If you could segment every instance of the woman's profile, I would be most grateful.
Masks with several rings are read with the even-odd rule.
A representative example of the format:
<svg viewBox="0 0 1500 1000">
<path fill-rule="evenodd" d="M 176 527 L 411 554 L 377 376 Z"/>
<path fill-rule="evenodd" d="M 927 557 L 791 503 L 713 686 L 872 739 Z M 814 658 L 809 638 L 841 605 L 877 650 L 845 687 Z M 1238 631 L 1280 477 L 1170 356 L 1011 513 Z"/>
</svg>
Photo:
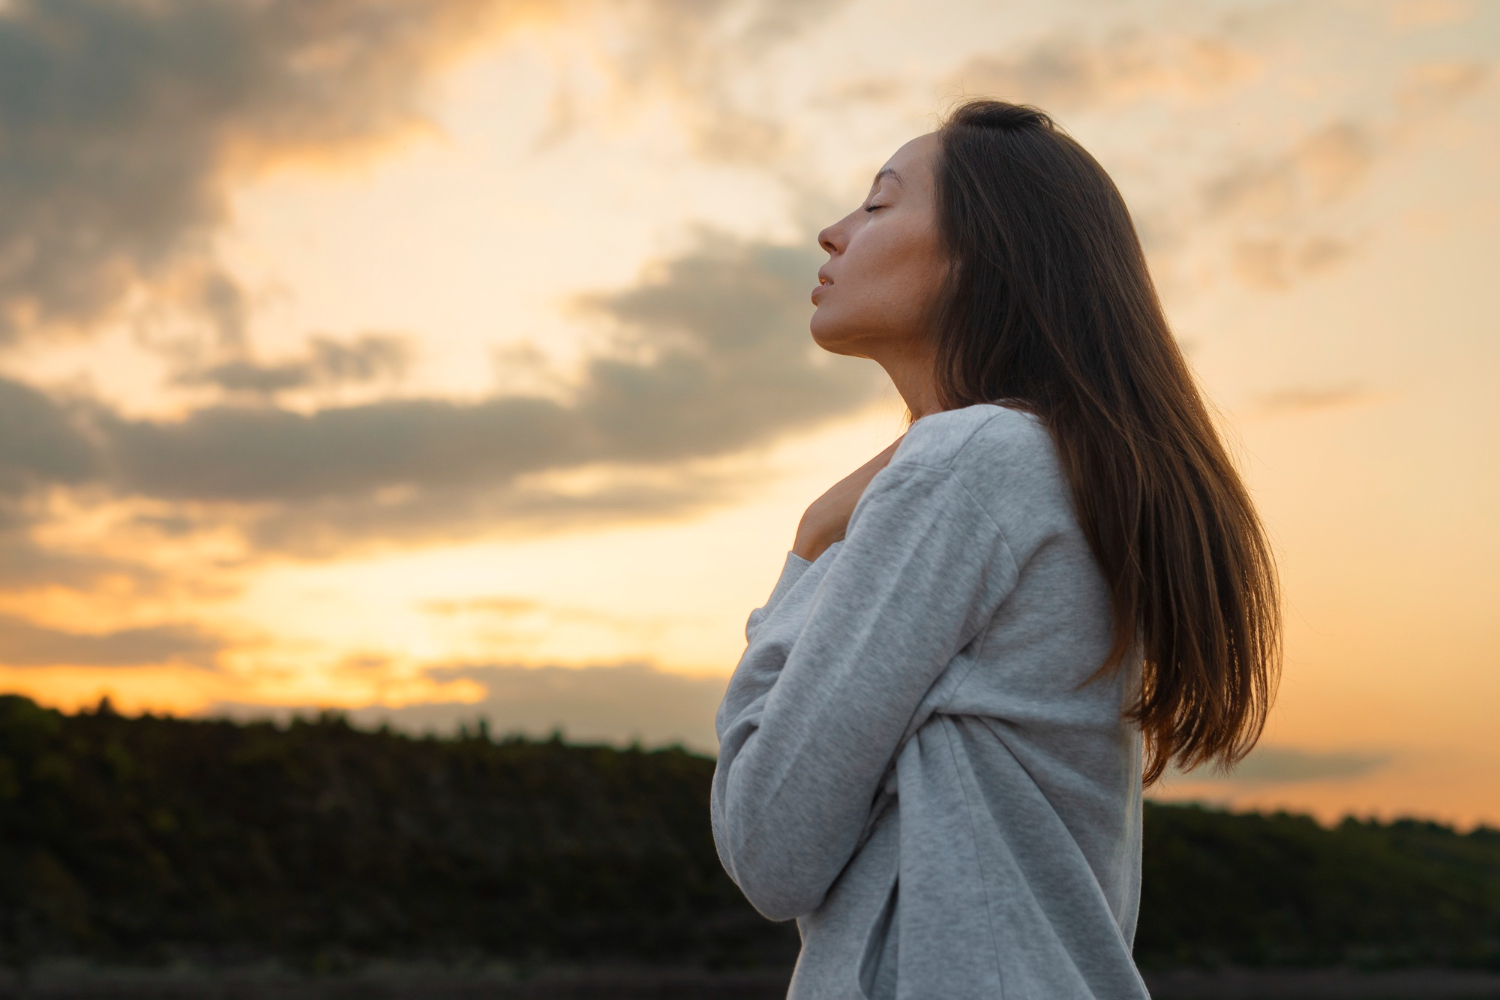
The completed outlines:
<svg viewBox="0 0 1500 1000">
<path fill-rule="evenodd" d="M 1236 762 L 1262 730 L 1279 660 L 1279 610 L 1275 570 L 1260 522 L 1167 326 L 1125 203 L 1099 163 L 1036 108 L 976 100 L 890 157 L 860 208 L 819 234 L 830 259 L 820 272 L 811 334 L 824 350 L 876 360 L 890 376 L 913 417 L 904 436 L 808 507 L 769 601 L 750 615 L 745 649 L 717 717 L 721 747 L 711 800 L 714 835 L 726 870 L 764 916 L 797 920 L 803 944 L 789 995 L 805 1000 L 1005 997 L 1017 1000 L 1146 997 L 1131 955 L 1139 895 L 1142 791 L 1168 768 Z"/>
</svg>

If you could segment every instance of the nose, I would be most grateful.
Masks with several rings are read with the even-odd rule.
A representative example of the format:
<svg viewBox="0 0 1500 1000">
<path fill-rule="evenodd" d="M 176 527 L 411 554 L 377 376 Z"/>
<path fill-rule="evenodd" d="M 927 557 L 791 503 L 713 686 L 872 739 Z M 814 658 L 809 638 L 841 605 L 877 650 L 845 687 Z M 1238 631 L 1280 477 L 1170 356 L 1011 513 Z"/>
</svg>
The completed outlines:
<svg viewBox="0 0 1500 1000">
<path fill-rule="evenodd" d="M 843 239 L 839 224 L 835 223 L 821 231 L 818 235 L 818 242 L 821 248 L 831 255 L 839 254 L 843 248 Z"/>
</svg>

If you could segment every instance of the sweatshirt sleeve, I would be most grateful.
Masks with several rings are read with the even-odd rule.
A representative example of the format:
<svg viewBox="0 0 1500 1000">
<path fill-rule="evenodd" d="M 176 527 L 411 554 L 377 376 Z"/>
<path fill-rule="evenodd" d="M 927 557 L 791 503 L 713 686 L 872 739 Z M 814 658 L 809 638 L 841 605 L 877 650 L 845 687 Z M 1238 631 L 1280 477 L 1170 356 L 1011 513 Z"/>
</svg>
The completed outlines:
<svg viewBox="0 0 1500 1000">
<path fill-rule="evenodd" d="M 752 611 L 746 625 L 747 650 L 733 674 L 716 717 L 716 731 L 722 746 L 727 727 L 734 720 L 753 716 L 773 686 L 785 661 L 784 642 L 777 642 L 767 636 L 768 622 L 775 610 L 803 578 L 812 563 L 789 551 L 780 575 L 765 605 Z"/>
<path fill-rule="evenodd" d="M 880 783 L 919 704 L 954 656 L 975 638 L 1016 583 L 1017 567 L 999 527 L 950 469 L 895 462 L 876 476 L 857 505 L 844 541 L 812 597 L 810 609 L 799 633 L 754 635 L 736 671 L 719 718 L 720 753 L 711 794 L 715 841 L 727 871 L 758 910 L 771 919 L 788 919 L 814 910 L 855 850 Z M 736 682 L 755 691 L 735 698 Z"/>
<path fill-rule="evenodd" d="M 812 564 L 793 552 L 788 552 L 780 575 L 765 605 L 752 611 L 749 616 L 746 626 L 746 636 L 747 642 L 753 641 L 754 634 L 758 627 L 781 601 Z"/>
</svg>

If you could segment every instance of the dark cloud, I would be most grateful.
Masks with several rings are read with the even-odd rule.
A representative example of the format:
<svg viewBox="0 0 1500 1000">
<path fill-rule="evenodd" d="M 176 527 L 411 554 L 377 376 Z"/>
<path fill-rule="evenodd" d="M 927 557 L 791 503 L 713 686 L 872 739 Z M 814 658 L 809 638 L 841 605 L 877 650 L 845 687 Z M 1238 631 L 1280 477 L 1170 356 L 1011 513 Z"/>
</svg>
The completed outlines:
<svg viewBox="0 0 1500 1000">
<path fill-rule="evenodd" d="M 181 294 L 232 338 L 244 317 L 239 292 L 212 260 L 208 239 L 226 216 L 226 183 L 232 175 L 289 153 L 339 155 L 421 120 L 420 83 L 454 47 L 473 38 L 495 12 L 511 6 L 491 0 L 102 0 L 14 0 L 0 7 L 0 136 L 4 136 L 4 168 L 0 170 L 0 341 L 50 325 L 84 326 L 108 313 L 135 283 L 171 278 L 183 285 Z"/>
<path fill-rule="evenodd" d="M 192 626 L 168 625 L 125 629 L 101 633 L 87 633 L 61 630 L 38 625 L 10 615 L 0 614 L 0 664 L 15 667 L 37 667 L 61 665 L 122 667 L 177 663 L 211 668 L 214 656 L 224 645 L 223 641 Z"/>
<path fill-rule="evenodd" d="M 87 486 L 101 473 L 96 445 L 82 432 L 70 413 L 47 395 L 26 384 L 0 377 L 0 589 L 23 589 L 51 583 L 75 587 L 94 585 L 106 576 L 142 578 L 143 571 L 97 555 L 88 556 L 52 551 L 33 540 L 33 531 L 46 517 L 45 498 L 53 487 Z"/>
<path fill-rule="evenodd" d="M 808 295 L 820 257 L 815 251 L 706 235 L 697 249 L 660 265 L 633 289 L 589 297 L 583 304 L 618 329 L 617 349 L 587 361 L 571 394 L 562 399 L 512 393 L 479 400 L 393 399 L 303 412 L 269 404 L 209 406 L 174 420 L 131 419 L 99 403 L 61 403 L 19 382 L 0 380 L 0 411 L 18 417 L 0 422 L 0 482 L 22 488 L 88 484 L 112 494 L 183 503 L 201 517 L 237 520 L 258 545 L 320 551 L 368 538 L 430 536 L 446 532 L 675 512 L 722 496 L 726 482 L 682 464 L 728 454 L 849 411 L 868 400 L 878 384 L 868 363 L 822 355 L 807 335 Z M 351 347 L 321 341 L 302 365 L 348 377 L 374 372 L 387 342 L 367 339 Z M 542 474 L 596 466 L 611 466 L 613 474 L 584 488 L 558 489 L 536 479 Z"/>
<path fill-rule="evenodd" d="M 35 541 L 50 497 L 140 498 L 156 505 L 130 523 L 177 536 L 213 523 L 239 526 L 254 543 L 324 549 L 354 540 L 681 510 L 722 495 L 724 482 L 690 471 L 669 480 L 649 471 L 724 454 L 851 408 L 871 384 L 856 367 L 815 362 L 804 328 L 815 253 L 721 240 L 670 263 L 638 289 L 594 298 L 589 305 L 627 334 L 628 350 L 588 362 L 570 393 L 553 396 L 510 392 L 475 401 L 407 398 L 309 409 L 307 390 L 399 379 L 410 354 L 405 340 L 378 334 L 346 342 L 314 337 L 304 355 L 280 359 L 258 358 L 244 338 L 251 304 L 214 255 L 213 239 L 227 218 L 229 186 L 274 161 L 358 155 L 424 121 L 423 84 L 457 51 L 505 20 L 549 15 L 545 9 L 507 0 L 16 0 L 0 7 L 0 344 L 37 331 L 90 328 L 116 313 L 127 296 L 145 295 L 146 310 L 184 309 L 221 335 L 212 356 L 172 343 L 179 381 L 217 389 L 220 401 L 171 421 L 133 418 L 97 401 L 55 399 L 21 382 L 0 377 L 0 549 L 14 556 L 0 576 L 13 581 L 80 580 L 105 568 L 50 552 Z M 836 0 L 652 0 L 638 4 L 598 0 L 618 12 L 626 32 L 609 58 L 619 81 L 666 81 L 691 114 L 702 112 L 707 145 L 765 147 L 776 140 L 753 115 L 736 117 L 719 84 L 726 60 L 752 61 L 838 4 Z M 586 488 L 555 489 L 536 477 L 587 466 L 625 468 Z M 302 392 L 296 408 L 281 397 Z"/>
<path fill-rule="evenodd" d="M 389 334 L 367 333 L 346 342 L 327 337 L 310 337 L 306 355 L 275 363 L 261 363 L 243 357 L 181 374 L 177 380 L 185 384 L 211 384 L 229 393 L 268 396 L 294 389 L 397 380 L 407 371 L 414 352 L 410 338 Z"/>
<path fill-rule="evenodd" d="M 35 541 L 34 530 L 47 519 L 46 497 L 57 487 L 85 487 L 97 481 L 101 472 L 100 455 L 95 443 L 81 430 L 73 414 L 49 396 L 28 385 L 0 376 L 0 590 L 28 589 L 51 584 L 79 588 L 93 586 L 108 578 L 145 584 L 151 575 L 147 570 L 95 554 L 85 555 L 56 551 Z"/>
<path fill-rule="evenodd" d="M 634 332 L 634 341 L 651 353 L 650 360 L 633 362 L 600 357 L 591 364 L 578 397 L 577 410 L 599 434 L 609 457 L 651 461 L 710 455 L 765 440 L 769 436 L 839 414 L 868 400 L 876 385 L 869 364 L 826 355 L 814 346 L 808 333 L 809 294 L 824 256 L 820 251 L 706 236 L 700 250 L 667 262 L 653 278 L 626 292 L 592 298 L 591 305 Z"/>
<path fill-rule="evenodd" d="M 38 543 L 30 534 L 35 520 L 25 519 L 0 527 L 0 590 L 28 590 L 50 586 L 84 589 L 110 582 L 118 588 L 144 589 L 160 583 L 160 575 L 149 567 L 95 554 L 82 554 L 59 551 Z"/>
<path fill-rule="evenodd" d="M 84 482 L 97 472 L 95 449 L 63 411 L 52 399 L 29 385 L 0 377 L 0 496 L 19 496 L 43 484 Z M 0 531 L 4 526 L 4 509 L 0 507 Z"/>
<path fill-rule="evenodd" d="M 487 489 L 397 489 L 394 495 L 361 500 L 333 499 L 294 505 L 278 505 L 269 511 L 259 512 L 241 526 L 248 541 L 256 550 L 285 552 L 304 557 L 328 557 L 351 549 L 395 543 L 413 544 L 471 537 L 561 531 L 686 514 L 741 496 L 745 484 L 735 477 L 670 467 L 635 478 L 629 470 L 610 469 L 606 477 L 593 477 L 582 491 L 546 484 L 510 484 Z"/>
<path fill-rule="evenodd" d="M 271 407 L 216 406 L 170 422 L 125 419 L 107 411 L 94 417 L 106 446 L 114 482 L 126 493 L 176 500 L 294 503 L 330 497 L 356 498 L 386 487 L 483 488 L 525 472 L 578 462 L 584 451 L 577 421 L 563 405 L 539 398 L 506 397 L 470 404 L 438 399 L 395 400 L 319 410 L 309 414 Z"/>
<path fill-rule="evenodd" d="M 569 740 L 623 745 L 636 741 L 651 747 L 678 743 L 709 754 L 717 751 L 714 717 L 728 677 L 682 675 L 639 664 L 574 668 L 485 665 L 445 667 L 428 671 L 436 681 L 467 679 L 483 684 L 487 695 L 477 703 L 435 702 L 392 708 L 377 705 L 354 709 L 347 714 L 356 724 L 372 727 L 384 724 L 411 732 L 453 732 L 462 723 L 472 729 L 480 718 L 486 720 L 492 734 L 517 733 L 542 738 L 559 729 Z M 269 716 L 281 718 L 318 711 L 315 706 L 273 708 L 228 703 L 215 706 L 210 713 L 242 717 Z"/>
<path fill-rule="evenodd" d="M 590 361 L 571 391 L 552 396 L 507 391 L 481 400 L 397 399 L 308 409 L 328 386 L 398 381 L 410 356 L 406 340 L 374 333 L 349 342 L 315 337 L 300 356 L 266 359 L 245 342 L 252 304 L 214 256 L 213 240 L 227 219 L 230 185 L 277 161 L 362 155 L 424 121 L 423 93 L 434 71 L 496 24 L 552 13 L 518 0 L 16 0 L 0 7 L 0 345 L 32 332 L 91 329 L 132 300 L 186 383 L 216 389 L 220 401 L 172 420 L 135 419 L 98 401 L 57 399 L 14 379 L 0 378 L 0 586 L 78 585 L 132 568 L 55 552 L 38 541 L 51 501 L 143 500 L 146 510 L 128 521 L 131 528 L 181 537 L 203 527 L 238 527 L 253 544 L 320 552 L 362 541 L 667 513 L 723 498 L 727 482 L 699 471 L 655 472 L 755 444 L 857 405 L 870 384 L 856 368 L 813 361 L 804 326 L 815 254 L 723 240 L 671 263 L 638 289 L 591 300 L 593 309 L 628 333 L 629 350 Z M 737 118 L 719 83 L 726 60 L 752 61 L 838 4 L 838 0 L 649 0 L 641 4 L 597 0 L 617 13 L 625 31 L 609 57 L 618 81 L 667 81 L 709 146 L 765 148 L 776 140 L 753 115 Z M 220 335 L 214 351 L 161 339 L 179 308 Z M 599 465 L 615 470 L 583 487 L 558 488 L 537 477 Z"/>
<path fill-rule="evenodd" d="M 297 156 L 324 158 L 357 155 L 424 121 L 425 83 L 456 51 L 485 37 L 492 25 L 549 15 L 548 6 L 515 0 L 14 0 L 0 5 L 0 127 L 5 160 L 0 172 L 0 344 L 36 330 L 85 330 L 116 310 L 132 290 L 142 288 L 216 327 L 223 343 L 240 342 L 249 312 L 245 296 L 213 255 L 212 238 L 227 218 L 229 184 L 271 163 Z M 775 123 L 732 106 L 723 83 L 725 59 L 749 59 L 811 23 L 838 0 L 650 0 L 644 4 L 602 0 L 627 26 L 611 66 L 631 86 L 664 79 L 693 119 L 705 153 L 754 160 L 780 142 Z M 222 375 L 231 381 L 248 373 L 229 370 Z"/>
<path fill-rule="evenodd" d="M 1262 746 L 1254 750 L 1237 768 L 1226 774 L 1205 770 L 1175 776 L 1178 780 L 1193 782 L 1201 781 L 1246 784 L 1277 784 L 1308 781 L 1330 781 L 1353 780 L 1370 774 L 1389 764 L 1393 758 L 1390 753 L 1359 751 L 1310 751 L 1284 747 Z"/>
<path fill-rule="evenodd" d="M 598 357 L 588 362 L 572 400 L 510 394 L 474 402 L 427 399 L 390 400 L 303 413 L 266 406 L 213 406 L 175 421 L 132 420 L 99 410 L 92 422 L 104 444 L 112 479 L 126 492 L 168 499 L 256 503 L 365 499 L 377 491 L 403 487 L 423 491 L 478 490 L 510 484 L 525 474 L 595 463 L 663 463 L 722 454 L 848 410 L 868 397 L 873 385 L 867 366 L 820 358 L 806 331 L 806 295 L 819 258 L 811 251 L 710 238 L 700 250 L 667 263 L 646 283 L 624 292 L 592 297 L 586 303 L 625 329 L 624 357 Z"/>
</svg>

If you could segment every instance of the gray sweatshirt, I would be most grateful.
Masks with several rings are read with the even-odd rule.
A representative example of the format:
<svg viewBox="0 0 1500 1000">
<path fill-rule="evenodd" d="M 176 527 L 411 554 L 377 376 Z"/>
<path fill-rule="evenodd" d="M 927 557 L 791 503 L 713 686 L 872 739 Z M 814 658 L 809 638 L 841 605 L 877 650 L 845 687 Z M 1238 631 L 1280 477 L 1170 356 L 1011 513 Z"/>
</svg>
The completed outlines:
<svg viewBox="0 0 1500 1000">
<path fill-rule="evenodd" d="M 712 792 L 712 826 L 723 865 L 757 910 L 773 920 L 796 918 L 803 943 L 789 997 L 801 1000 L 1144 998 L 1148 995 L 1130 955 L 1140 892 L 1141 750 L 1139 733 L 1121 714 L 1141 675 L 1138 656 L 1114 674 L 1092 680 L 1111 643 L 1108 588 L 1073 512 L 1070 491 L 1049 435 L 1036 417 L 996 405 L 979 405 L 920 418 L 861 497 L 842 540 L 810 564 L 792 553 L 766 605 L 749 615 L 747 643 L 716 719 L 721 745 Z"/>
</svg>

